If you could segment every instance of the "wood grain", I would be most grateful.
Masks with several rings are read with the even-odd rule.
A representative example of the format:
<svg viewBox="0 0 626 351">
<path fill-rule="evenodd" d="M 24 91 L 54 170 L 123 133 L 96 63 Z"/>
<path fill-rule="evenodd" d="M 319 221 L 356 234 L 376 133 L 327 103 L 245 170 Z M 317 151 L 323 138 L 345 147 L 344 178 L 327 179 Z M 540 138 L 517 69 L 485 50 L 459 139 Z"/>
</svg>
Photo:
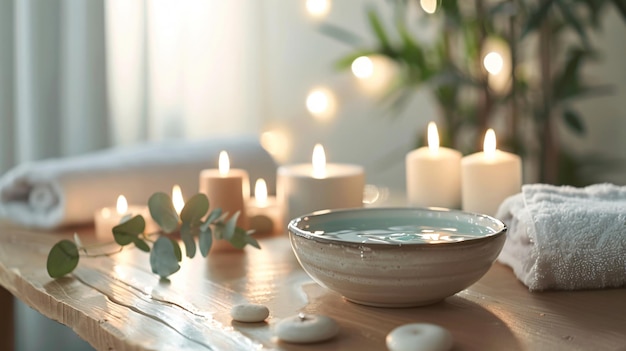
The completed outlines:
<svg viewBox="0 0 626 351">
<path fill-rule="evenodd" d="M 247 249 L 243 252 L 217 253 L 208 258 L 184 259 L 181 270 L 168 281 L 162 280 L 150 272 L 147 254 L 135 249 L 125 250 L 116 256 L 82 260 L 73 275 L 55 280 L 48 277 L 45 270 L 46 253 L 59 238 L 68 238 L 72 232 L 44 233 L 12 228 L 0 228 L 0 282 L 9 292 L 46 316 L 69 326 L 97 349 L 106 350 L 314 350 L 385 350 L 385 334 L 398 325 L 414 322 L 436 323 L 450 330 L 455 338 L 455 350 L 587 350 L 591 349 L 626 350 L 626 289 L 567 292 L 531 293 L 518 282 L 507 267 L 497 264 L 478 283 L 441 303 L 421 308 L 388 309 L 363 306 L 351 303 L 311 281 L 295 259 L 286 236 L 261 239 L 262 250 Z M 336 319 L 341 327 L 340 335 L 330 341 L 313 345 L 296 345 L 279 342 L 272 337 L 270 324 L 301 311 L 328 315 Z M 229 312 L 232 305 L 243 302 L 263 303 L 271 309 L 269 323 L 239 323 L 230 321 Z M 78 228 L 83 241 L 94 240 L 91 228 Z"/>
</svg>

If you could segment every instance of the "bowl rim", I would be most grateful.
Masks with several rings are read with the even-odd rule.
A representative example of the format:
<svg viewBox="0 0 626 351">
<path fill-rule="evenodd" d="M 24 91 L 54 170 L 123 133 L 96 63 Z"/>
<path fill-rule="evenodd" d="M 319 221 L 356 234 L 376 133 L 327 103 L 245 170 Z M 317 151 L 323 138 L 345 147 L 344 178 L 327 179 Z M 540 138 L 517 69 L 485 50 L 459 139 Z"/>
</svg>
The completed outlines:
<svg viewBox="0 0 626 351">
<path fill-rule="evenodd" d="M 361 246 L 381 248 L 395 248 L 400 247 L 429 248 L 467 245 L 493 239 L 503 235 L 507 232 L 508 228 L 501 220 L 489 215 L 464 211 L 460 210 L 436 207 L 371 207 L 363 208 L 329 209 L 317 211 L 302 215 L 290 220 L 287 227 L 288 235 L 295 235 L 302 238 L 322 243 L 352 246 Z M 496 232 L 460 241 L 437 243 L 426 243 L 422 242 L 406 243 L 385 243 L 348 241 L 323 237 L 316 235 L 297 227 L 297 224 L 306 217 L 316 216 L 316 217 L 330 214 L 358 212 L 368 212 L 371 211 L 407 211 L 430 212 L 449 212 L 465 215 L 486 218 L 502 228 Z"/>
</svg>

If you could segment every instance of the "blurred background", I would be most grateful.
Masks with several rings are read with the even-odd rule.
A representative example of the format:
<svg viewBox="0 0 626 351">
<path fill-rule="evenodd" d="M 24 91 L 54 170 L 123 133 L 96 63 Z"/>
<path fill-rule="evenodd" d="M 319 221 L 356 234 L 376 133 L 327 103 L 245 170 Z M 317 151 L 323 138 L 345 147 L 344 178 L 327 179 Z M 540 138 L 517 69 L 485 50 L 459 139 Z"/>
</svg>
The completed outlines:
<svg viewBox="0 0 626 351">
<path fill-rule="evenodd" d="M 25 161 L 81 154 L 108 147 L 122 147 L 148 141 L 207 138 L 226 135 L 255 134 L 280 164 L 309 161 L 315 143 L 323 143 L 329 161 L 363 164 L 368 182 L 403 193 L 405 185 L 404 154 L 423 143 L 427 122 L 436 121 L 443 132 L 442 142 L 466 153 L 478 152 L 485 126 L 496 128 L 500 147 L 524 156 L 525 182 L 583 185 L 598 182 L 626 183 L 626 44 L 626 5 L 621 1 L 399 1 L 267 0 L 263 1 L 171 0 L 0 0 L 0 174 Z M 90 348 L 70 332 L 17 302 L 16 338 L 18 350 L 81 350 Z"/>
</svg>

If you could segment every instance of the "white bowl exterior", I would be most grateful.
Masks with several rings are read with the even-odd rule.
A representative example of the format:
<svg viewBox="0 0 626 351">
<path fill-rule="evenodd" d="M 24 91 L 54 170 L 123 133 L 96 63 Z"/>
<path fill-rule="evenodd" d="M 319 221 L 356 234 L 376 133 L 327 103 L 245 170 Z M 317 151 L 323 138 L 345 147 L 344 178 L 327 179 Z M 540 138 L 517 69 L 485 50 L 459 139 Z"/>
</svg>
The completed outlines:
<svg viewBox="0 0 626 351">
<path fill-rule="evenodd" d="M 489 269 L 497 257 L 505 241 L 506 235 L 497 235 L 483 239 L 444 245 L 415 245 L 378 247 L 336 243 L 323 243 L 290 233 L 290 238 L 293 249 L 302 267 L 318 283 L 343 295 L 346 299 L 362 304 L 386 307 L 402 307 L 427 305 L 437 302 L 466 288 L 481 278 Z"/>
</svg>

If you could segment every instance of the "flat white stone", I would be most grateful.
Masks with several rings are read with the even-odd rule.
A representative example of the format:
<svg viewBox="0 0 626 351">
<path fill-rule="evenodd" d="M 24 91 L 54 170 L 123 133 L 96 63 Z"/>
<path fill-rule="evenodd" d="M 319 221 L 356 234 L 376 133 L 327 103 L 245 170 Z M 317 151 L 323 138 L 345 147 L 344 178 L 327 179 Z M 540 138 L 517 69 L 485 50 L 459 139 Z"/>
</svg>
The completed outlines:
<svg viewBox="0 0 626 351">
<path fill-rule="evenodd" d="M 240 322 L 246 322 L 251 323 L 264 321 L 269 315 L 269 310 L 266 306 L 257 304 L 240 304 L 232 307 L 230 314 L 233 320 Z"/>
<path fill-rule="evenodd" d="M 337 335 L 339 331 L 339 326 L 334 320 L 329 317 L 321 315 L 303 314 L 288 317 L 275 324 L 273 330 L 274 335 L 283 341 L 291 343 L 313 343 L 327 340 Z"/>
<path fill-rule="evenodd" d="M 451 333 L 447 330 L 437 325 L 424 323 L 414 323 L 400 326 L 394 329 L 387 335 L 386 340 L 387 347 L 391 351 L 446 351 L 451 349 L 453 345 L 453 339 Z"/>
</svg>

